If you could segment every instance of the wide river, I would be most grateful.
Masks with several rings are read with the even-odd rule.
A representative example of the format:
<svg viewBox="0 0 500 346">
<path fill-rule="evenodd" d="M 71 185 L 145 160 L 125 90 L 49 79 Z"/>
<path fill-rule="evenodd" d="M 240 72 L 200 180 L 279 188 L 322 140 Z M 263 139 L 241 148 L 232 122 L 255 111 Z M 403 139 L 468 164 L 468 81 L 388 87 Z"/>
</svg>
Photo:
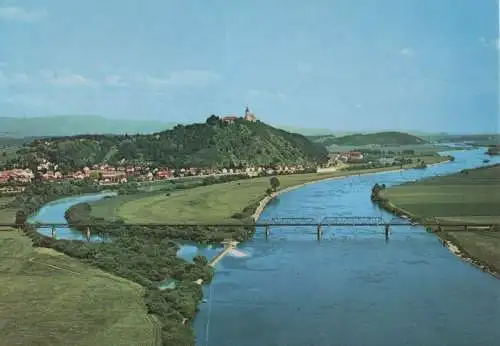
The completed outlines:
<svg viewBox="0 0 500 346">
<path fill-rule="evenodd" d="M 460 260 L 440 244 L 437 238 L 420 227 L 394 227 L 389 243 L 385 241 L 382 227 L 361 227 L 325 228 L 323 241 L 317 242 L 314 228 L 273 228 L 267 241 L 262 230 L 258 230 L 254 237 L 238 248 L 248 257 L 226 257 L 218 264 L 216 276 L 212 284 L 205 288 L 206 303 L 200 306 L 200 311 L 194 323 L 198 345 L 227 346 L 301 346 L 344 345 L 349 346 L 382 345 L 423 345 L 427 346 L 464 345 L 496 345 L 500 339 L 500 281 Z M 312 184 L 284 194 L 267 206 L 261 217 L 265 219 L 273 217 L 313 217 L 317 219 L 327 216 L 380 216 L 387 220 L 392 219 L 391 215 L 373 206 L 370 200 L 371 187 L 376 183 L 383 183 L 389 186 L 437 175 L 444 175 L 483 165 L 484 149 L 450 152 L 457 159 L 453 162 L 429 167 L 424 170 L 411 170 L 355 176 Z M 64 210 L 59 203 L 51 203 L 42 210 L 43 219 L 58 218 Z M 194 247 L 185 246 L 180 254 L 188 259 L 198 250 Z M 203 254 L 214 254 L 214 249 L 202 249 Z M 67 208 L 71 204 L 68 198 L 60 202 Z M 73 202 L 82 202 L 85 197 L 77 197 Z M 490 163 L 500 162 L 497 156 Z"/>
</svg>

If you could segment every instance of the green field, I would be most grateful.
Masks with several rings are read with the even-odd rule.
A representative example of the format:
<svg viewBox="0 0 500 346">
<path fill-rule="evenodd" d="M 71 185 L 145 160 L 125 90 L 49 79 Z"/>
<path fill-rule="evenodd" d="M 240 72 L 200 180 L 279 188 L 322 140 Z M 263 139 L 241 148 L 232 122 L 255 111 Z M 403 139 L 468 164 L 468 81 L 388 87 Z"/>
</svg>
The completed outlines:
<svg viewBox="0 0 500 346">
<path fill-rule="evenodd" d="M 14 197 L 0 197 L 0 223 L 13 223 L 15 222 L 15 218 L 16 210 L 11 208 L 6 208 L 5 205 L 10 202 L 13 198 Z M 0 226 L 0 231 L 2 230 L 2 226 Z"/>
<path fill-rule="evenodd" d="M 185 190 L 179 190 L 168 193 L 162 192 L 155 192 L 120 196 L 99 201 L 92 204 L 92 216 L 111 220 L 119 218 L 129 223 L 161 223 L 204 222 L 208 223 L 223 222 L 249 205 L 262 199 L 266 190 L 270 186 L 269 177 L 263 177 L 193 188 Z M 391 167 L 346 172 L 342 171 L 337 172 L 288 175 L 278 176 L 281 183 L 280 189 L 327 178 L 390 170 L 395 168 Z M 426 161 L 432 163 L 445 160 L 441 157 L 433 157 Z"/>
<path fill-rule="evenodd" d="M 500 166 L 495 166 L 462 172 L 457 174 L 441 177 L 436 177 L 426 180 L 392 187 L 382 192 L 382 197 L 386 197 L 394 205 L 418 216 L 427 218 L 434 217 L 441 221 L 458 221 L 472 224 L 477 223 L 485 223 L 500 224 Z M 500 231 L 478 231 L 469 233 L 461 232 L 446 232 L 447 237 L 472 256 L 489 264 L 500 271 Z"/>
<path fill-rule="evenodd" d="M 156 345 L 159 334 L 155 319 L 151 316 L 147 315 L 143 297 L 144 289 L 139 285 L 85 265 L 77 260 L 47 248 L 34 248 L 30 239 L 17 231 L 1 231 L 0 239 L 0 345 L 37 345 L 41 346 L 94 345 Z"/>
</svg>

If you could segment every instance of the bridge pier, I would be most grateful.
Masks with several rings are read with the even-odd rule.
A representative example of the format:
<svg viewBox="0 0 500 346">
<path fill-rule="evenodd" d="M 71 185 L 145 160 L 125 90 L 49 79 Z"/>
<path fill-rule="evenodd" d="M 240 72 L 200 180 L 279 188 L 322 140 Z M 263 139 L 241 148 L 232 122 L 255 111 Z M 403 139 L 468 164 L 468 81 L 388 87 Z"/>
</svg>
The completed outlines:
<svg viewBox="0 0 500 346">
<path fill-rule="evenodd" d="M 389 240 L 390 230 L 390 226 L 391 225 L 387 224 L 385 226 L 385 239 L 388 240 Z"/>
<path fill-rule="evenodd" d="M 464 231 L 468 231 L 468 225 L 464 225 Z"/>
<path fill-rule="evenodd" d="M 56 226 L 52 226 L 51 233 L 52 239 L 56 239 Z"/>
<path fill-rule="evenodd" d="M 268 238 L 270 233 L 269 226 L 270 225 L 266 225 L 265 228 L 265 233 L 266 239 Z"/>
<path fill-rule="evenodd" d="M 91 227 L 86 227 L 86 238 L 89 243 L 91 238 L 90 228 Z"/>
<path fill-rule="evenodd" d="M 317 227 L 317 240 L 321 240 L 322 236 L 322 226 L 320 223 Z"/>
</svg>

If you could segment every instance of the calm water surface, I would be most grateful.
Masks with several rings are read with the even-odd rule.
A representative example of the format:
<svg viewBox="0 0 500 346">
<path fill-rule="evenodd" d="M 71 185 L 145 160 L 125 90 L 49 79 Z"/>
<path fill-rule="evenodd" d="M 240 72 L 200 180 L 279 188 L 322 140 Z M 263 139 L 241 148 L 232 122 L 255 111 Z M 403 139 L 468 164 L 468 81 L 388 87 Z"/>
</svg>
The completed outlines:
<svg viewBox="0 0 500 346">
<path fill-rule="evenodd" d="M 266 241 L 263 230 L 258 230 L 254 238 L 239 248 L 248 254 L 247 258 L 226 257 L 219 263 L 213 284 L 204 288 L 208 302 L 200 306 L 200 312 L 194 323 L 197 336 L 197 345 L 226 346 L 301 346 L 344 345 L 348 346 L 381 345 L 465 345 L 497 345 L 500 338 L 500 281 L 459 260 L 440 244 L 435 236 L 427 233 L 420 227 L 394 227 L 390 241 L 386 244 L 382 228 L 326 228 L 322 242 L 317 242 L 314 228 L 272 228 L 270 238 Z M 425 170 L 412 170 L 351 177 L 309 185 L 282 195 L 267 207 L 261 218 L 281 217 L 313 217 L 317 219 L 327 216 L 380 216 L 387 220 L 392 219 L 391 215 L 373 206 L 370 200 L 371 187 L 378 182 L 389 186 L 437 175 L 445 175 L 483 165 L 484 149 L 452 152 L 456 162 L 430 167 Z M 95 195 L 64 199 L 47 205 L 32 217 L 32 221 L 64 221 L 64 211 L 73 204 L 103 198 Z M 189 260 L 198 252 L 211 256 L 217 252 L 215 248 L 202 249 L 192 246 L 182 246 L 179 255 Z M 81 239 L 81 233 L 69 230 L 58 230 L 59 237 Z M 490 163 L 500 162 L 497 156 Z"/>
<path fill-rule="evenodd" d="M 58 199 L 45 205 L 29 218 L 29 222 L 34 223 L 56 223 L 63 224 L 68 223 L 64 215 L 66 210 L 75 204 L 88 202 L 88 203 L 102 199 L 107 196 L 115 196 L 116 192 L 103 192 L 96 194 L 89 194 Z M 59 239 L 86 240 L 85 235 L 80 231 L 65 227 L 56 227 L 56 237 Z M 51 237 L 51 228 L 42 227 L 37 230 L 43 235 Z M 91 241 L 101 241 L 102 239 L 96 235 L 91 236 Z"/>
<path fill-rule="evenodd" d="M 250 255 L 246 258 L 226 257 L 221 261 L 214 281 L 205 291 L 208 302 L 202 305 L 194 324 L 197 335 L 197 345 L 228 346 L 285 345 L 290 346 L 355 345 L 481 345 L 490 346 L 498 344 L 500 337 L 500 281 L 459 260 L 439 243 L 436 237 L 425 232 L 423 227 L 394 227 L 390 241 L 386 244 L 382 228 L 326 228 L 323 241 L 317 242 L 314 229 L 272 228 L 270 238 L 266 242 L 263 230 L 258 231 L 253 239 L 240 248 Z M 471 151 L 452 152 L 457 161 L 423 170 L 412 170 L 353 177 L 310 185 L 282 195 L 276 202 L 269 205 L 261 217 L 266 218 L 285 216 L 311 216 L 317 219 L 327 216 L 381 216 L 387 220 L 392 219 L 391 215 L 373 206 L 370 200 L 370 191 L 375 182 L 384 183 L 389 186 L 436 175 L 443 175 L 483 165 L 483 149 Z"/>
</svg>

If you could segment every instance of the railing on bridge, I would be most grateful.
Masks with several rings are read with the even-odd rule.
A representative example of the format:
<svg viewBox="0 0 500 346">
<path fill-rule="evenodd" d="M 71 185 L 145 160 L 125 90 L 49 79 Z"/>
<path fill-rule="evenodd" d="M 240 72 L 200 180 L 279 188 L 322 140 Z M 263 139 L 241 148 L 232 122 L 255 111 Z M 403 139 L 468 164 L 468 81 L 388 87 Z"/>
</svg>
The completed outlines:
<svg viewBox="0 0 500 346">
<path fill-rule="evenodd" d="M 344 217 L 325 217 L 319 222 L 323 226 L 377 226 L 386 224 L 382 217 L 358 217 L 346 216 Z"/>
<path fill-rule="evenodd" d="M 314 218 L 310 217 L 302 217 L 298 218 L 290 217 L 284 217 L 280 218 L 276 217 L 269 220 L 258 220 L 256 223 L 257 226 L 296 226 L 294 227 L 301 226 L 315 226 L 319 223 Z"/>
<path fill-rule="evenodd" d="M 389 226 L 393 225 L 397 226 L 402 225 L 408 226 L 413 225 L 405 220 L 404 222 L 390 224 L 381 217 L 363 216 L 338 216 L 334 217 L 325 217 L 319 221 L 314 218 L 310 217 L 292 218 L 294 217 L 277 218 L 273 218 L 269 220 L 259 220 L 256 224 L 256 226 L 260 226 L 265 228 L 265 233 L 266 239 L 270 234 L 270 226 L 292 226 L 296 227 L 303 226 L 307 226 L 316 227 L 317 238 L 321 240 L 323 232 L 323 227 L 343 227 L 347 226 L 351 227 L 364 226 L 384 226 L 385 237 L 388 239 L 391 231 Z"/>
</svg>

